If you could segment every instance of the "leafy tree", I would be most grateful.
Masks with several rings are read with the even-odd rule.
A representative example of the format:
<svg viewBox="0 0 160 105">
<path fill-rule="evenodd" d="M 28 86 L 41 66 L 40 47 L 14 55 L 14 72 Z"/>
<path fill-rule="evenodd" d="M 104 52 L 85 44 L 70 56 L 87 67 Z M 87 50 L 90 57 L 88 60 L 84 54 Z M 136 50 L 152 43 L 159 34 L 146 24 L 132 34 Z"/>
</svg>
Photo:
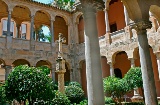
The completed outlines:
<svg viewBox="0 0 160 105">
<path fill-rule="evenodd" d="M 108 77 L 107 77 L 103 79 L 104 87 L 104 91 L 108 93 L 116 102 L 120 103 L 122 100 L 121 100 L 123 95 L 124 95 L 129 91 L 129 87 L 127 83 L 128 82 L 124 80 L 126 79 L 123 79 L 117 78 L 113 76 L 114 77 L 110 76 Z"/>
<path fill-rule="evenodd" d="M 51 74 L 50 73 L 50 69 L 46 66 L 43 66 L 36 68 L 43 72 L 47 75 Z"/>
<path fill-rule="evenodd" d="M 47 41 L 51 42 L 51 33 L 49 31 L 48 35 L 45 35 L 45 37 Z"/>
<path fill-rule="evenodd" d="M 25 65 L 21 66 L 23 65 L 19 66 L 18 66 L 13 69 L 13 72 L 10 73 L 8 78 L 5 84 L 6 96 L 11 101 L 15 99 L 16 100 L 17 100 L 20 104 L 22 100 L 24 103 L 27 99 L 29 101 L 29 105 L 33 105 L 33 104 L 36 100 L 51 101 L 54 97 L 54 93 L 53 84 L 51 80 L 45 73 L 38 69 L 34 67 L 30 67 Z"/>
<path fill-rule="evenodd" d="M 124 80 L 125 78 L 128 83 L 131 89 L 133 89 L 137 87 L 143 87 L 143 83 L 142 78 L 141 68 L 139 67 L 132 67 L 134 68 L 130 68 L 130 69 L 127 73 L 126 75 L 125 73 Z"/>
<path fill-rule="evenodd" d="M 60 8 L 68 11 L 72 11 L 73 5 L 75 2 L 75 0 L 54 0 L 54 4 L 52 4 Z"/>
</svg>

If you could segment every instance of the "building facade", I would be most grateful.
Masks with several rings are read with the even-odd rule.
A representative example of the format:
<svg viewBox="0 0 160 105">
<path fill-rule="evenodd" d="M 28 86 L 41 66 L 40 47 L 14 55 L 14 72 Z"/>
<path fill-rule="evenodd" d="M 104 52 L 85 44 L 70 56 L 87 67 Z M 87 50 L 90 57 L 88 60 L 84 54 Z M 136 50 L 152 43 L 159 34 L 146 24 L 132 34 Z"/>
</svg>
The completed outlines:
<svg viewBox="0 0 160 105">
<path fill-rule="evenodd" d="M 74 12 L 70 12 L 48 5 L 37 2 L 30 0 L 0 0 L 0 62 L 1 66 L 0 77 L 1 81 L 4 81 L 7 76 L 11 71 L 13 67 L 23 64 L 27 64 L 30 66 L 39 66 L 46 65 L 50 67 L 53 80 L 57 80 L 57 74 L 55 74 L 57 54 L 58 54 L 58 44 L 56 40 L 58 40 L 58 34 L 61 33 L 66 37 L 67 43 L 63 44 L 64 57 L 66 61 L 66 66 L 65 81 L 77 81 L 82 84 L 82 86 L 85 92 L 87 91 L 86 86 L 86 72 L 85 57 L 84 22 L 83 13 L 79 11 Z M 96 19 L 97 23 L 98 34 L 100 47 L 101 61 L 102 70 L 103 78 L 114 74 L 119 77 L 123 78 L 124 76 L 130 68 L 135 66 L 137 67 L 141 66 L 140 61 L 137 35 L 136 30 L 131 28 L 129 24 L 133 22 L 129 17 L 126 8 L 120 0 L 110 0 L 104 2 L 105 6 L 105 10 L 97 11 Z M 156 7 L 151 8 L 152 14 L 150 11 L 150 20 L 152 23 L 152 28 L 147 29 L 147 35 L 149 43 L 151 57 L 153 69 L 156 88 L 157 96 L 160 97 L 160 52 L 160 30 L 159 26 L 160 18 L 160 12 L 157 12 L 160 8 L 155 6 Z M 43 25 L 48 27 L 52 36 L 51 43 L 38 41 L 38 34 L 35 33 Z"/>
</svg>

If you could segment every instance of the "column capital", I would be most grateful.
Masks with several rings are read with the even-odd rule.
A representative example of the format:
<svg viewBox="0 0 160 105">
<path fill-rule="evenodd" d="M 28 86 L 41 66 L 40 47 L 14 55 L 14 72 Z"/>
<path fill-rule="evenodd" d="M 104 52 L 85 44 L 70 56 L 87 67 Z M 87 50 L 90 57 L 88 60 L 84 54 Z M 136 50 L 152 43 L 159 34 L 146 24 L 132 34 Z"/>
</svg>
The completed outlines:
<svg viewBox="0 0 160 105">
<path fill-rule="evenodd" d="M 55 20 L 56 15 L 55 14 L 51 14 L 51 19 L 49 20 L 54 22 Z"/>
<path fill-rule="evenodd" d="M 131 24 L 130 23 L 131 28 L 136 30 L 138 34 L 144 33 L 145 32 L 146 34 L 146 29 L 153 27 L 152 26 L 151 22 L 149 21 L 142 20 L 140 21 L 135 22 Z"/>
<path fill-rule="evenodd" d="M 96 10 L 102 10 L 104 8 L 104 4 L 103 0 L 80 0 L 82 8 L 79 8 L 83 11 L 88 11 L 93 10 L 91 11 L 95 10 L 96 13 Z M 85 8 L 84 9 L 84 7 L 85 7 Z M 86 8 L 87 8 L 87 9 L 86 10 Z M 92 8 L 92 9 L 91 10 L 91 8 Z"/>
</svg>

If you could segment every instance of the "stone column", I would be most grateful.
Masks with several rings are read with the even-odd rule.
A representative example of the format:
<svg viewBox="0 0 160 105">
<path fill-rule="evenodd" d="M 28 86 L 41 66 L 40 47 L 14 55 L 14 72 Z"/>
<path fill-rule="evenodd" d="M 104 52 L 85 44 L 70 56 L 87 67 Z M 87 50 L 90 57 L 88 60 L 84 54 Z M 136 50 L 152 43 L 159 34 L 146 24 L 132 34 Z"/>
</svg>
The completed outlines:
<svg viewBox="0 0 160 105">
<path fill-rule="evenodd" d="M 29 16 L 31 17 L 31 21 L 30 32 L 30 50 L 35 50 L 35 46 L 34 35 L 34 15 Z"/>
<path fill-rule="evenodd" d="M 20 31 L 21 24 L 16 24 L 17 30 L 17 38 L 21 38 Z"/>
<path fill-rule="evenodd" d="M 7 30 L 6 43 L 6 47 L 7 49 L 11 49 L 12 47 L 12 38 L 10 34 L 11 22 L 11 14 L 12 10 L 8 10 L 8 15 L 7 26 Z"/>
<path fill-rule="evenodd" d="M 133 58 L 129 58 L 129 59 L 131 63 L 131 67 L 135 67 L 135 59 Z"/>
<path fill-rule="evenodd" d="M 130 21 L 126 7 L 124 5 L 124 13 L 126 26 L 128 26 L 130 22 Z"/>
<path fill-rule="evenodd" d="M 155 54 L 157 55 L 157 64 L 158 68 L 159 78 L 160 80 L 160 59 L 159 54 Z"/>
<path fill-rule="evenodd" d="M 34 15 L 32 15 L 30 16 L 31 20 L 30 33 L 30 40 L 34 40 Z"/>
<path fill-rule="evenodd" d="M 51 22 L 50 27 L 51 39 L 51 46 L 54 46 L 54 23 L 53 25 L 54 20 L 52 19 L 49 21 Z"/>
<path fill-rule="evenodd" d="M 110 76 L 114 76 L 115 75 L 114 70 L 113 63 L 112 62 L 108 62 L 108 63 L 110 66 Z"/>
<path fill-rule="evenodd" d="M 57 64 L 53 64 L 54 66 L 53 65 L 51 71 L 52 77 L 52 81 L 55 81 L 55 69 L 56 71 L 55 65 Z"/>
<path fill-rule="evenodd" d="M 100 51 L 98 35 L 97 29 L 96 18 L 96 7 L 94 6 L 98 4 L 99 3 L 95 3 L 95 5 L 92 3 L 88 3 L 91 1 L 87 0 L 85 1 L 82 0 L 82 10 L 84 15 L 85 31 L 85 50 L 86 68 L 87 85 L 88 99 L 88 105 L 104 105 L 104 92 L 103 88 L 102 73 L 100 57 Z M 84 5 L 83 3 L 84 2 Z"/>
<path fill-rule="evenodd" d="M 5 68 L 5 80 L 7 80 L 9 74 L 12 70 L 12 66 L 8 65 L 6 65 Z"/>
<path fill-rule="evenodd" d="M 108 10 L 106 9 L 104 10 L 105 14 L 105 19 L 106 29 L 106 33 L 105 37 L 107 42 L 107 44 L 111 44 L 111 39 L 110 32 L 110 28 L 108 16 Z"/>
<path fill-rule="evenodd" d="M 147 30 L 145 29 L 151 28 L 151 22 L 142 20 L 143 21 L 136 22 L 133 26 L 134 29 L 136 29 L 138 37 L 138 41 L 139 51 L 141 67 L 143 83 L 144 90 L 145 102 L 146 105 L 158 105 L 156 90 L 154 77 L 152 65 L 151 58 L 150 54 L 148 41 L 147 36 Z"/>
<path fill-rule="evenodd" d="M 10 32 L 11 24 L 11 12 L 13 11 L 9 10 L 8 13 L 7 28 L 7 36 L 10 36 Z"/>
</svg>

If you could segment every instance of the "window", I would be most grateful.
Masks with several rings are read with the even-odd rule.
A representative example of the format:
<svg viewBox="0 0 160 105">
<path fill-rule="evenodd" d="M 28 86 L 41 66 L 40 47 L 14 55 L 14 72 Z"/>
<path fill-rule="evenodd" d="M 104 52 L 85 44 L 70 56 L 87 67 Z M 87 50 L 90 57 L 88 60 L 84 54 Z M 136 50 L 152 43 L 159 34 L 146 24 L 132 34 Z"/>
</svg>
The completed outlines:
<svg viewBox="0 0 160 105">
<path fill-rule="evenodd" d="M 111 33 L 117 31 L 117 25 L 118 24 L 114 23 L 110 25 L 110 29 Z"/>
<path fill-rule="evenodd" d="M 3 35 L 7 35 L 7 20 L 3 20 Z M 15 22 L 11 21 L 10 31 L 10 35 L 13 36 L 14 30 L 14 23 Z"/>
<path fill-rule="evenodd" d="M 27 27 L 26 24 L 21 24 L 21 30 L 20 28 L 21 32 L 21 37 L 22 39 L 26 39 L 26 31 Z"/>
</svg>

